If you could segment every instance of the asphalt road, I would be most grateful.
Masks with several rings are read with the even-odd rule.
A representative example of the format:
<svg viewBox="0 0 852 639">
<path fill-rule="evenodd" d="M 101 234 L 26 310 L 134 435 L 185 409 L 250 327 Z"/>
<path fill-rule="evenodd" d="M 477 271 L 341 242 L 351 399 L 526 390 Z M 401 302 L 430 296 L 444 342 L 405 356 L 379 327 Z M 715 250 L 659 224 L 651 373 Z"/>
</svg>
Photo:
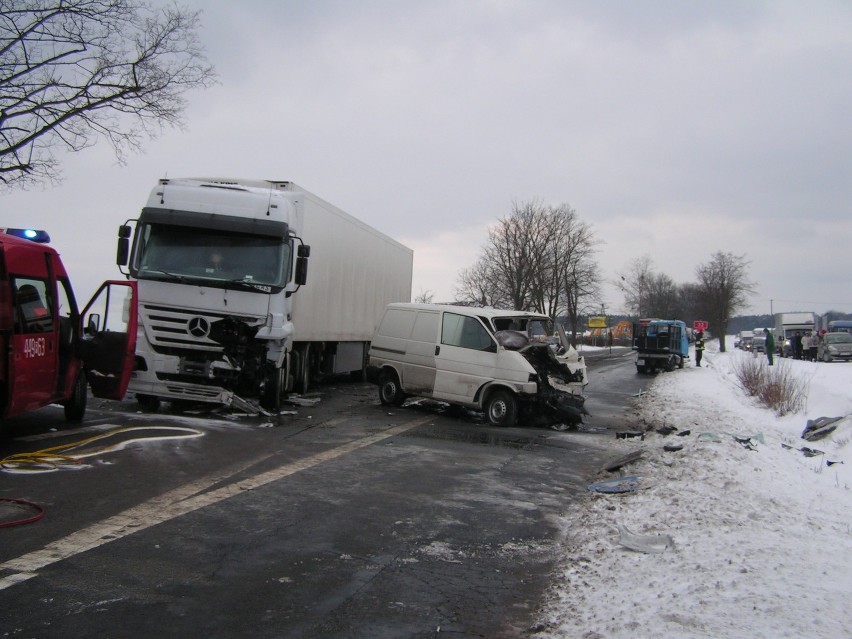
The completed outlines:
<svg viewBox="0 0 852 639">
<path fill-rule="evenodd" d="M 134 402 L 93 402 L 81 428 L 67 429 L 60 409 L 51 407 L 10 423 L 12 435 L 0 444 L 0 456 L 35 451 L 129 428 L 74 450 L 92 452 L 84 467 L 53 472 L 0 474 L 0 497 L 30 500 L 45 507 L 45 517 L 33 523 L 0 529 L 0 636 L 17 637 L 437 637 L 514 637 L 526 634 L 549 585 L 560 545 L 570 541 L 564 522 L 609 454 L 614 431 L 632 427 L 631 399 L 649 379 L 638 376 L 626 352 L 589 356 L 588 419 L 577 432 L 535 428 L 496 429 L 471 412 L 422 401 L 391 410 L 379 404 L 375 386 L 342 382 L 321 385 L 314 405 L 298 406 L 275 420 L 228 413 L 139 413 Z M 11 505 L 5 503 L 0 521 L 16 518 Z"/>
</svg>

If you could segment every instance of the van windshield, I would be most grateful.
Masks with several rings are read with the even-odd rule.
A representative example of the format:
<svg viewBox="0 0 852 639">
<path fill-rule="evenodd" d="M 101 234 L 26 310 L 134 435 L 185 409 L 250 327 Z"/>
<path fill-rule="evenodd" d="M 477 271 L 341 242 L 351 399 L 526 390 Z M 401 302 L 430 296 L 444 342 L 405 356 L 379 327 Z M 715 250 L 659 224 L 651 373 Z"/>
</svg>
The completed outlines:
<svg viewBox="0 0 852 639">
<path fill-rule="evenodd" d="M 139 227 L 133 275 L 139 279 L 153 279 L 202 280 L 208 282 L 249 284 L 282 287 L 286 284 L 290 261 L 289 245 L 280 238 L 263 235 L 252 235 L 154 223 L 143 223 Z"/>
</svg>

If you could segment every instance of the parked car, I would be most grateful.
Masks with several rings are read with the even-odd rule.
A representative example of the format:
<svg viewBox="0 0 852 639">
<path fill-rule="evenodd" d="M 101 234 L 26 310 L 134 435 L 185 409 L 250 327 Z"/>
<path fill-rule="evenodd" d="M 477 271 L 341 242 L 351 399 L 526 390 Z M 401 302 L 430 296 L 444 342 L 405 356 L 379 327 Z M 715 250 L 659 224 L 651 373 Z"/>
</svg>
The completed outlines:
<svg viewBox="0 0 852 639">
<path fill-rule="evenodd" d="M 757 353 L 765 353 L 765 348 L 766 338 L 761 336 L 757 336 L 752 339 L 750 351 Z"/>
<path fill-rule="evenodd" d="M 852 358 L 852 334 L 844 332 L 825 333 L 819 346 L 817 355 L 818 359 L 828 363 L 837 359 L 848 361 Z"/>
</svg>

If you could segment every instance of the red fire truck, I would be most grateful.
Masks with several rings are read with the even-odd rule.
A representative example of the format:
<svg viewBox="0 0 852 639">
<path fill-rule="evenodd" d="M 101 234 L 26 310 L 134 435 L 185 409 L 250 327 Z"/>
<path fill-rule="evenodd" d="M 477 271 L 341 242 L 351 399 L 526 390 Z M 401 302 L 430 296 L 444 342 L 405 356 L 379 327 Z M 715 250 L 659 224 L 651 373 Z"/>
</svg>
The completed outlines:
<svg viewBox="0 0 852 639">
<path fill-rule="evenodd" d="M 81 421 L 85 413 L 88 385 L 96 398 L 123 399 L 133 366 L 137 325 L 136 284 L 129 281 L 106 281 L 80 314 L 66 270 L 57 252 L 45 243 L 50 240 L 46 232 L 24 229 L 0 229 L 0 381 L 0 433 L 6 419 L 55 403 L 63 405 L 67 421 Z"/>
</svg>

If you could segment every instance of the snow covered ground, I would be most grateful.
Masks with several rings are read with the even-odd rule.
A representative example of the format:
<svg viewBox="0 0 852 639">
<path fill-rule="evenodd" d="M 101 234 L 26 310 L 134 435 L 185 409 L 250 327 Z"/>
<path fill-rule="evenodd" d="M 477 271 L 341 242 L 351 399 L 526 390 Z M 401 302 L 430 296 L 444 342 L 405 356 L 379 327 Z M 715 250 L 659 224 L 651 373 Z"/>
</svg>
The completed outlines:
<svg viewBox="0 0 852 639">
<path fill-rule="evenodd" d="M 578 639 L 792 638 L 849 639 L 852 633 L 852 420 L 844 421 L 833 434 L 814 442 L 800 439 L 808 419 L 852 415 L 852 363 L 816 363 L 780 360 L 809 385 L 807 407 L 802 413 L 779 417 L 740 389 L 733 371 L 736 359 L 753 356 L 737 350 L 720 354 L 717 342 L 709 342 L 701 369 L 688 364 L 685 369 L 659 375 L 640 403 L 640 416 L 649 431 L 644 439 L 614 439 L 613 459 L 641 448 L 643 457 L 613 473 L 602 473 L 601 478 L 637 475 L 637 491 L 617 494 L 589 492 L 586 505 L 565 521 L 566 545 L 560 580 L 533 636 Z M 657 543 L 647 552 L 631 550 L 620 543 L 619 526 Z M 666 425 L 691 434 L 685 436 L 657 434 L 656 429 Z M 800 450 L 805 447 L 825 452 L 809 458 Z M 664 445 L 684 445 L 681 451 L 665 452 Z M 744 445 L 734 437 L 753 437 Z"/>
</svg>

